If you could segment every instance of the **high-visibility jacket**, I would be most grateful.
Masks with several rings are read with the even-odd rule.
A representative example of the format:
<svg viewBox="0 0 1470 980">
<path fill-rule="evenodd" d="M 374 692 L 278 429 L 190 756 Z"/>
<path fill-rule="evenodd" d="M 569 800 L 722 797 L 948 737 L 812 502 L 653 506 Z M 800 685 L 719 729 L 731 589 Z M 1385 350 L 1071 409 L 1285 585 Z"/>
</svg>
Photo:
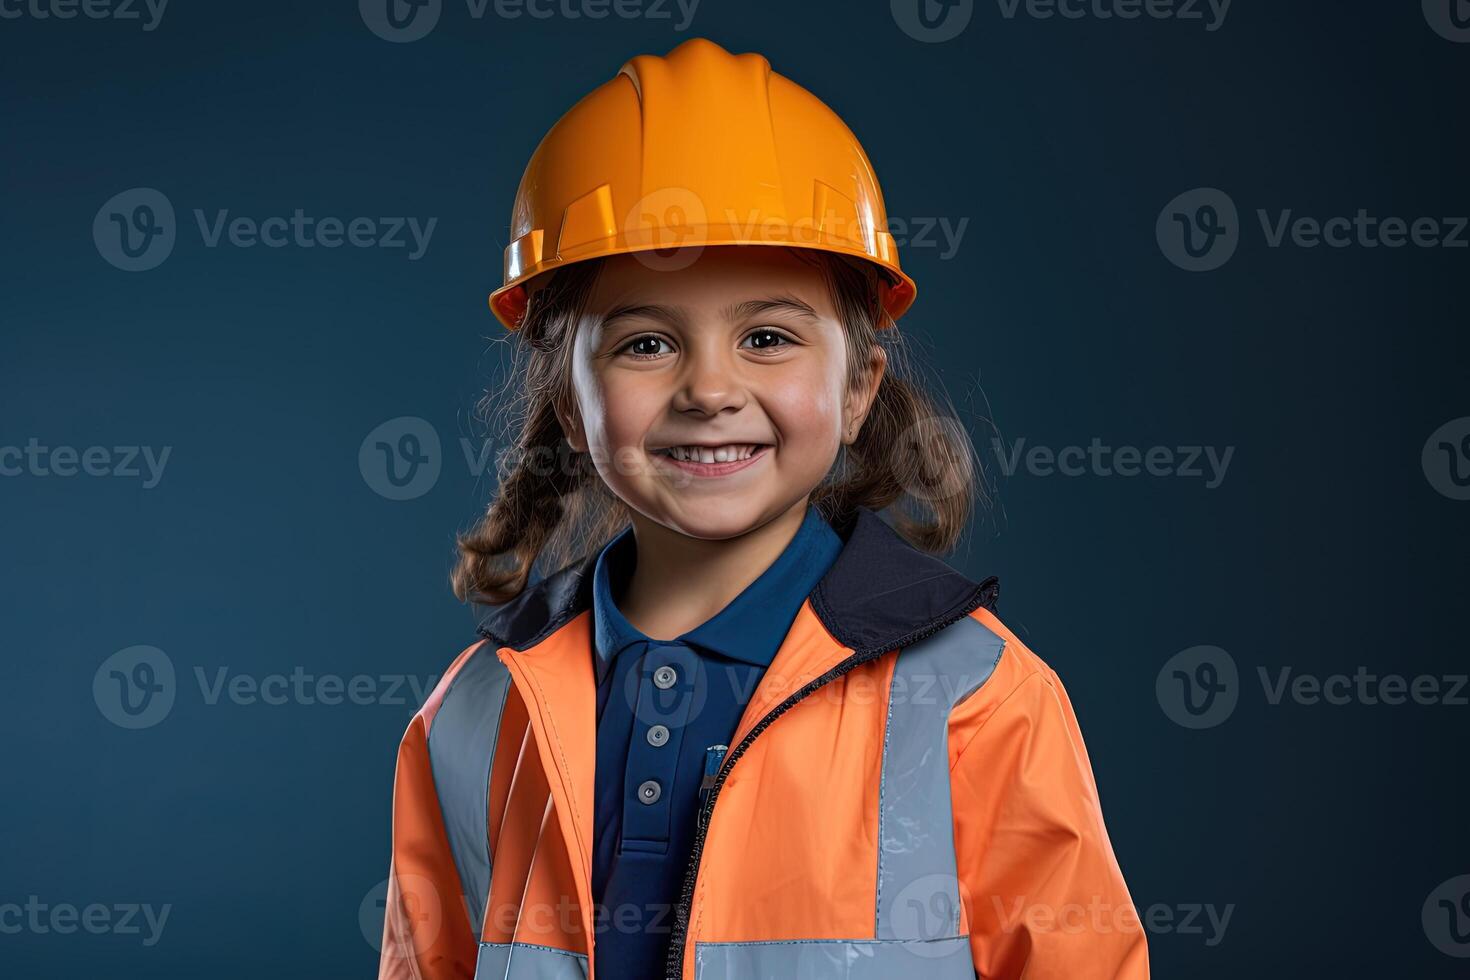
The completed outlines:
<svg viewBox="0 0 1470 980">
<path fill-rule="evenodd" d="M 994 578 L 978 584 L 906 542 L 871 510 L 859 509 L 833 566 L 805 601 L 746 708 L 704 801 L 679 903 L 671 912 L 667 980 L 882 980 L 920 975 L 929 980 L 1144 980 L 1149 974 L 1146 942 L 1105 829 L 1090 763 L 1071 704 L 1057 675 L 996 618 Z M 393 843 L 380 971 L 382 980 L 571 980 L 596 976 L 594 936 L 619 925 L 616 910 L 595 911 L 591 891 L 596 720 L 590 597 L 593 556 L 548 576 L 482 620 L 480 640 L 460 654 L 412 721 L 400 745 L 393 802 Z"/>
</svg>

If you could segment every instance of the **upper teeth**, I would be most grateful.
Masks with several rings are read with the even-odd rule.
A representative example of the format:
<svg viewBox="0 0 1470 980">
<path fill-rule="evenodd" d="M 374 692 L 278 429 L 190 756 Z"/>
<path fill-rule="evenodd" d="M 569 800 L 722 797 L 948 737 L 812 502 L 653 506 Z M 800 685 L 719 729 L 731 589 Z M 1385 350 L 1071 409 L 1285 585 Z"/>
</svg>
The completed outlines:
<svg viewBox="0 0 1470 980">
<path fill-rule="evenodd" d="M 708 463 L 733 461 L 749 458 L 758 447 L 752 444 L 733 444 L 719 447 L 681 446 L 670 447 L 667 451 L 675 459 Z"/>
</svg>

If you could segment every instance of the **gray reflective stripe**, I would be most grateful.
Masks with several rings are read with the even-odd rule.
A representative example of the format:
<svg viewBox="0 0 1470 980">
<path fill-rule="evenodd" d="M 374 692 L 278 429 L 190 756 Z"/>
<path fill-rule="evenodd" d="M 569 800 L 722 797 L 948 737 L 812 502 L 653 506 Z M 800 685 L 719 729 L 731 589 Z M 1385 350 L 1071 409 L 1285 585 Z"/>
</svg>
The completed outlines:
<svg viewBox="0 0 1470 980">
<path fill-rule="evenodd" d="M 695 980 L 863 980 L 891 980 L 908 977 L 922 977 L 926 980 L 975 980 L 976 974 L 967 935 L 932 941 L 809 940 L 715 943 L 697 942 L 695 948 Z"/>
<path fill-rule="evenodd" d="M 992 674 L 1004 647 L 1004 641 L 972 617 L 965 616 L 936 634 L 900 651 L 892 678 L 885 734 L 879 804 L 879 835 L 875 936 L 879 940 L 943 940 L 959 933 L 960 902 L 954 845 L 948 757 L 948 717 L 954 706 L 980 688 Z"/>
<path fill-rule="evenodd" d="M 485 643 L 466 660 L 445 694 L 429 731 L 428 744 L 430 763 L 443 820 L 475 937 L 479 938 L 489 891 L 491 863 L 488 835 L 488 797 L 490 774 L 510 677 L 491 643 Z"/>
<path fill-rule="evenodd" d="M 480 943 L 474 980 L 585 980 L 588 970 L 588 959 L 586 955 L 539 945 L 520 943 Z"/>
</svg>

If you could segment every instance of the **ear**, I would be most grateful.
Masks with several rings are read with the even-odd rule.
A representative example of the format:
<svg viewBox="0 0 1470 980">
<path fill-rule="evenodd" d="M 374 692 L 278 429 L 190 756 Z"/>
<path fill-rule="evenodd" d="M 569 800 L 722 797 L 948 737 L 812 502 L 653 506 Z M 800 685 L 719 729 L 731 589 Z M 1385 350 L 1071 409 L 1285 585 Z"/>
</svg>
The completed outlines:
<svg viewBox="0 0 1470 980">
<path fill-rule="evenodd" d="M 587 437 L 578 411 L 569 398 L 563 398 L 556 401 L 554 408 L 559 423 L 570 448 L 575 452 L 584 453 L 588 451 Z"/>
<path fill-rule="evenodd" d="M 862 381 L 850 388 L 844 411 L 842 442 L 845 446 L 854 443 L 875 400 L 886 371 L 887 357 L 882 347 L 876 344 L 871 346 Z"/>
</svg>

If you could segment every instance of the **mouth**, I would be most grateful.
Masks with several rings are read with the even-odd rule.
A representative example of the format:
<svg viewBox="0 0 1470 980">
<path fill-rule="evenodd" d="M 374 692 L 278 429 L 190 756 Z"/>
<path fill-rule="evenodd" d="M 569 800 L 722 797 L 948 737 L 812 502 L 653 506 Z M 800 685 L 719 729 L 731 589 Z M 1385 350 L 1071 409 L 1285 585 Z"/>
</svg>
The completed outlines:
<svg viewBox="0 0 1470 980">
<path fill-rule="evenodd" d="M 746 468 L 765 456 L 771 444 L 744 444 L 732 443 L 719 445 L 686 445 L 662 447 L 651 451 L 653 455 L 659 457 L 684 472 L 705 477 L 723 476 Z"/>
</svg>

